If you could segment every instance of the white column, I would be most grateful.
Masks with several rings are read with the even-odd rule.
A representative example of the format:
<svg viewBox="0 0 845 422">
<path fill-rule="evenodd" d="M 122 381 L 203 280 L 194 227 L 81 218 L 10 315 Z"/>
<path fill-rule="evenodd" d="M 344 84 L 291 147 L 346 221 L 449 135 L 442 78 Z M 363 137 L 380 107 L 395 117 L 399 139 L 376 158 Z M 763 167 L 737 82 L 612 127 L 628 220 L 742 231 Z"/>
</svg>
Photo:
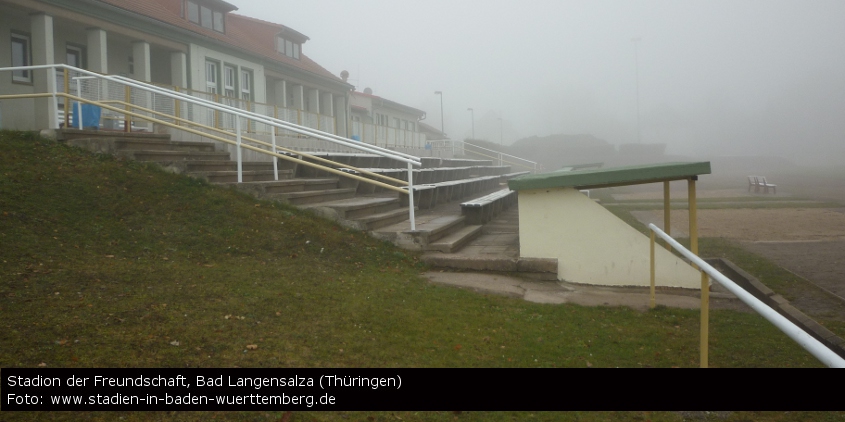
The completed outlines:
<svg viewBox="0 0 845 422">
<path fill-rule="evenodd" d="M 187 88 L 187 57 L 185 53 L 180 51 L 171 53 L 171 81 L 172 85 L 182 88 Z"/>
<path fill-rule="evenodd" d="M 151 68 L 150 47 L 149 43 L 140 41 L 132 44 L 133 51 L 134 73 L 135 79 L 145 82 L 151 82 Z"/>
<path fill-rule="evenodd" d="M 276 105 L 282 107 L 287 107 L 287 88 L 285 80 L 279 80 L 274 83 Z"/>
<path fill-rule="evenodd" d="M 97 28 L 91 28 L 87 30 L 87 60 L 88 70 L 99 73 L 108 74 L 107 31 Z"/>
<path fill-rule="evenodd" d="M 338 96 L 333 99 L 334 109 L 334 113 L 336 124 L 336 135 L 347 137 L 349 136 L 347 128 L 349 117 L 347 113 L 346 100 L 346 96 Z"/>
<path fill-rule="evenodd" d="M 150 45 L 146 42 L 140 41 L 132 43 L 134 70 L 134 78 L 143 82 L 151 82 L 151 68 Z M 147 93 L 142 96 L 136 98 L 133 102 L 137 105 L 146 108 L 152 108 L 152 93 Z M 141 129 L 145 128 L 148 130 L 152 128 L 151 124 L 143 119 L 135 123 L 136 128 Z"/>
<path fill-rule="evenodd" d="M 320 113 L 320 106 L 319 89 L 308 89 L 308 96 L 309 102 L 308 107 L 308 111 L 312 113 Z"/>
<path fill-rule="evenodd" d="M 330 92 L 325 92 L 321 94 L 320 109 L 320 114 L 328 116 L 334 116 L 333 96 Z"/>
<path fill-rule="evenodd" d="M 304 110 L 304 87 L 301 85 L 293 85 L 293 107 L 298 110 Z"/>
<path fill-rule="evenodd" d="M 39 65 L 55 64 L 55 59 L 53 24 L 53 17 L 45 14 L 31 15 L 32 49 L 32 65 Z M 52 117 L 56 115 L 57 111 L 52 98 L 40 98 L 35 100 L 34 121 L 33 129 L 51 128 Z M 33 72 L 33 80 L 36 93 L 49 93 L 55 91 L 56 79 L 49 77 L 50 72 L 46 70 L 38 70 Z"/>
</svg>

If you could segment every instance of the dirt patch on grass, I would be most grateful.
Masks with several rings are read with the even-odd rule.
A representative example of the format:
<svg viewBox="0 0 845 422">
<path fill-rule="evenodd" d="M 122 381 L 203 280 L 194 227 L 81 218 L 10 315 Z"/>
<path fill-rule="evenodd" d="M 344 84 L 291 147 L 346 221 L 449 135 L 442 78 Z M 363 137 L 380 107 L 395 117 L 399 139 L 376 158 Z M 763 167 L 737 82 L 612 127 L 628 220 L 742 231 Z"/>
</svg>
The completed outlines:
<svg viewBox="0 0 845 422">
<path fill-rule="evenodd" d="M 719 237 L 745 241 L 845 241 L 845 213 L 842 209 L 812 208 L 750 209 L 716 209 L 698 210 L 698 223 L 699 237 Z M 688 211 L 672 212 L 670 225 L 672 237 L 688 237 L 689 227 Z M 645 224 L 653 223 L 663 229 L 663 210 L 651 210 L 649 211 L 632 211 L 632 215 Z"/>
</svg>

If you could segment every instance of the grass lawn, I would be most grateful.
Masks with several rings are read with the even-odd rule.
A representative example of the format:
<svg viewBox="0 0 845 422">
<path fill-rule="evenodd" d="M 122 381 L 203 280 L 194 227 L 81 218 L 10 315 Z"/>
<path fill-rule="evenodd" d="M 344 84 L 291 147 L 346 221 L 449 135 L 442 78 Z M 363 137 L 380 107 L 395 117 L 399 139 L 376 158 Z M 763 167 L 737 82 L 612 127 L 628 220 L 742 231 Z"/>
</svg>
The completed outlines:
<svg viewBox="0 0 845 422">
<path fill-rule="evenodd" d="M 235 191 L 165 172 L 153 166 L 88 153 L 17 132 L 0 132 L 0 367 L 454 367 L 540 367 L 544 368 L 625 367 L 697 367 L 698 358 L 698 311 L 661 308 L 644 313 L 625 308 L 543 305 L 429 284 L 418 275 L 424 268 L 413 254 L 284 205 L 258 200 Z M 815 359 L 756 314 L 712 310 L 710 360 L 713 367 L 819 367 Z M 295 413 L 293 420 L 684 420 L 676 413 L 465 414 L 400 412 L 355 414 Z M 50 419 L 82 420 L 282 420 L 284 414 L 272 413 L 165 414 L 161 413 L 117 414 L 99 412 L 86 414 L 54 413 Z M 726 420 L 790 420 L 777 413 L 754 416 L 735 412 Z M 43 420 L 45 414 L 5 413 L 3 420 Z M 839 414 L 824 414 L 806 420 L 842 420 Z"/>
</svg>

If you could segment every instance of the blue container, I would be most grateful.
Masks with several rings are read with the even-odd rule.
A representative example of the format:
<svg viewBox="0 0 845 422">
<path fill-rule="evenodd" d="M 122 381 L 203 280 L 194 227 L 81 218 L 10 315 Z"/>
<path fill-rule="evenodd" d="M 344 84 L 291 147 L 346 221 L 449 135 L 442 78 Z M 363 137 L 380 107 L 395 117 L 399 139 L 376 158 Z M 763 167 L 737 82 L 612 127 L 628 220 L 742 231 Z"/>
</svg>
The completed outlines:
<svg viewBox="0 0 845 422">
<path fill-rule="evenodd" d="M 360 143 L 360 136 L 358 135 L 353 135 L 352 134 L 351 139 L 355 141 L 359 141 Z"/>
<path fill-rule="evenodd" d="M 101 113 L 101 108 L 90 104 L 81 104 L 81 113 L 79 113 L 80 108 L 78 103 L 72 103 L 71 120 L 71 128 L 79 128 L 79 124 L 78 115 L 81 114 L 82 120 L 82 127 L 85 129 L 99 129 L 99 125 Z"/>
</svg>

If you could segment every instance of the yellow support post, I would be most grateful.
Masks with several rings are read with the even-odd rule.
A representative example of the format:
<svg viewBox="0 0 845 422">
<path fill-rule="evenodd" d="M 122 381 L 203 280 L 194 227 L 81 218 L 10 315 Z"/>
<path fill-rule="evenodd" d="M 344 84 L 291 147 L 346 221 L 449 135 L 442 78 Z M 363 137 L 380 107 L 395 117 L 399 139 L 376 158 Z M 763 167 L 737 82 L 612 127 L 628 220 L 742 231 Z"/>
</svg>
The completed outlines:
<svg viewBox="0 0 845 422">
<path fill-rule="evenodd" d="M 664 181 L 664 231 L 666 234 L 671 236 L 671 214 L 670 191 L 670 181 Z M 668 251 L 670 248 L 668 242 L 664 242 L 664 246 Z"/>
<path fill-rule="evenodd" d="M 700 324 L 701 328 L 700 337 L 700 368 L 708 368 L 709 331 L 709 279 L 707 273 L 701 270 L 701 320 Z"/>
<path fill-rule="evenodd" d="M 691 177 L 688 181 L 689 209 L 689 225 L 690 247 L 690 251 L 698 257 L 698 233 L 697 216 L 696 193 L 696 188 L 695 183 L 696 177 Z"/>
<path fill-rule="evenodd" d="M 126 102 L 125 110 L 130 113 L 131 109 L 131 87 L 127 85 L 124 90 L 125 98 L 125 104 Z M 131 114 L 124 114 L 124 132 L 131 132 Z"/>
<path fill-rule="evenodd" d="M 181 124 L 178 119 L 182 118 L 181 117 L 181 105 L 179 100 L 174 100 L 174 112 L 176 119 L 177 117 L 176 124 L 177 126 L 181 126 Z M 180 92 L 180 88 L 177 86 L 173 87 L 176 92 Z"/>
<path fill-rule="evenodd" d="M 656 307 L 655 288 L 655 233 L 653 230 L 649 230 L 650 232 L 650 301 L 649 305 L 652 310 Z"/>
<path fill-rule="evenodd" d="M 217 129 L 221 129 L 220 126 L 220 111 L 215 109 L 214 114 L 214 122 L 213 127 Z M 214 93 L 215 97 L 214 101 L 219 104 L 220 104 L 220 96 L 219 94 L 215 94 Z"/>
</svg>

